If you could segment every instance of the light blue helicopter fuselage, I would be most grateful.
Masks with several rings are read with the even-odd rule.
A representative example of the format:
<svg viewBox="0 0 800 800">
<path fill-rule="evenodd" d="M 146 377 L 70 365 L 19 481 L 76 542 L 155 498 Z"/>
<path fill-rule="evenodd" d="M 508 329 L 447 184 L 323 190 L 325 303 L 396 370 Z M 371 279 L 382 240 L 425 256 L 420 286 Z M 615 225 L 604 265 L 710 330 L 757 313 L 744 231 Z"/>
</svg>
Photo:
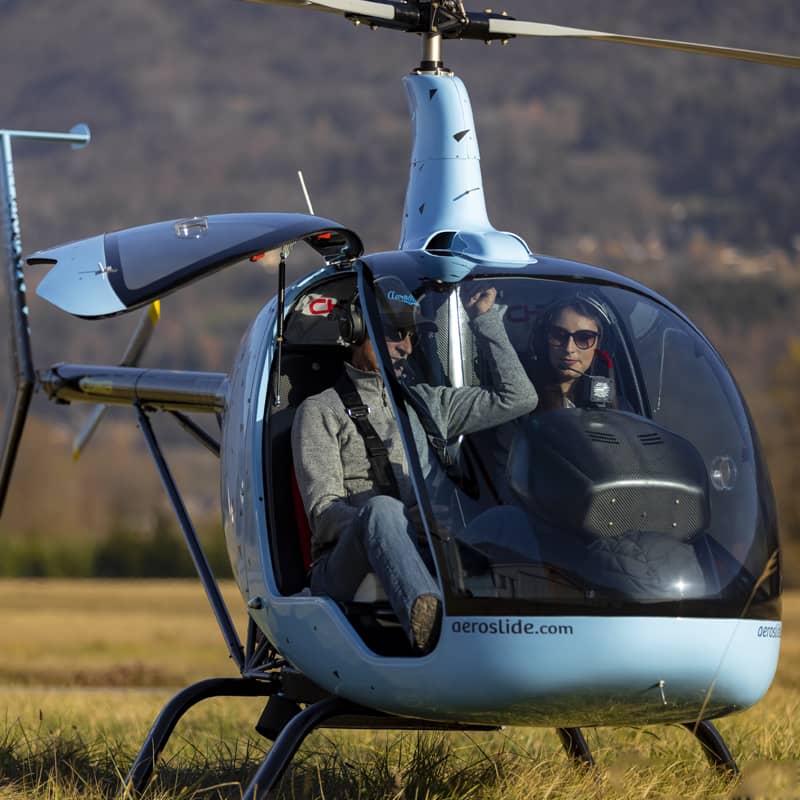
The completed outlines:
<svg viewBox="0 0 800 800">
<path fill-rule="evenodd" d="M 279 591 L 270 548 L 267 475 L 291 465 L 266 463 L 264 442 L 276 341 L 278 303 L 274 299 L 257 317 L 243 343 L 231 376 L 230 405 L 226 412 L 222 446 L 222 504 L 228 548 L 239 586 L 253 620 L 290 663 L 327 691 L 391 713 L 429 719 L 502 724 L 579 725 L 671 722 L 714 717 L 751 706 L 767 691 L 777 666 L 781 626 L 779 619 L 679 617 L 649 616 L 643 607 L 636 615 L 610 616 L 561 613 L 538 615 L 455 616 L 446 612 L 440 639 L 434 651 L 425 657 L 388 657 L 370 651 L 334 600 L 305 593 L 286 596 Z M 460 80 L 448 74 L 413 74 L 404 79 L 416 131 L 400 245 L 401 251 L 413 253 L 446 241 L 442 248 L 459 258 L 442 260 L 440 280 L 447 283 L 488 266 L 509 273 L 538 261 L 518 236 L 494 230 L 486 214 L 477 141 L 468 96 Z M 327 266 L 291 286 L 286 293 L 286 318 L 304 293 L 342 273 L 339 267 Z M 612 273 L 581 267 L 583 279 L 616 286 L 669 305 L 649 290 Z M 542 275 L 570 275 L 570 264 L 538 257 Z"/>
</svg>

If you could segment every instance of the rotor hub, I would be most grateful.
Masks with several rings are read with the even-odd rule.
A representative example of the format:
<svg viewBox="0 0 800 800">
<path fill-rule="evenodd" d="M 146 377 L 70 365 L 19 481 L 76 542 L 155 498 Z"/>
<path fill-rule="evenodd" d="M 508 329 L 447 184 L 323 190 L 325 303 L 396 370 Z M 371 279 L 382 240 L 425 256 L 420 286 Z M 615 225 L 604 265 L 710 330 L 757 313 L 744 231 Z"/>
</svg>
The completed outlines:
<svg viewBox="0 0 800 800">
<path fill-rule="evenodd" d="M 445 39 L 471 39 L 489 42 L 493 40 L 506 40 L 510 38 L 508 34 L 499 34 L 490 31 L 489 23 L 491 19 L 514 19 L 505 12 L 497 13 L 488 10 L 481 12 L 467 12 L 463 0 L 409 0 L 409 2 L 391 2 L 386 4 L 394 7 L 394 18 L 390 20 L 353 13 L 345 15 L 357 24 L 365 23 L 373 27 L 384 27 L 419 34 L 437 34 Z"/>
</svg>

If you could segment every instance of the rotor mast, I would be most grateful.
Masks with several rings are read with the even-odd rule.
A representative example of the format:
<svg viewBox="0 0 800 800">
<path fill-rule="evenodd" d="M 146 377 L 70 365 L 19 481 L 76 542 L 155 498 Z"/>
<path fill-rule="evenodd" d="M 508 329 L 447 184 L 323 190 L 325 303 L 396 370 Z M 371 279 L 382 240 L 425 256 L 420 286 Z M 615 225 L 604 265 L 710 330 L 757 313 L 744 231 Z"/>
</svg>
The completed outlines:
<svg viewBox="0 0 800 800">
<path fill-rule="evenodd" d="M 443 69 L 444 65 L 442 57 L 442 34 L 438 32 L 427 32 L 422 35 L 422 58 L 419 70 L 421 72 L 432 72 L 437 73 Z"/>
<path fill-rule="evenodd" d="M 477 136 L 468 92 L 462 81 L 443 65 L 442 42 L 446 35 L 433 20 L 428 31 L 422 32 L 422 59 L 418 68 L 403 78 L 413 125 L 413 145 L 399 249 L 410 250 L 427 249 L 461 254 L 474 259 L 510 262 L 528 262 L 531 256 L 527 245 L 516 235 L 497 231 L 489 220 L 486 207 Z"/>
</svg>

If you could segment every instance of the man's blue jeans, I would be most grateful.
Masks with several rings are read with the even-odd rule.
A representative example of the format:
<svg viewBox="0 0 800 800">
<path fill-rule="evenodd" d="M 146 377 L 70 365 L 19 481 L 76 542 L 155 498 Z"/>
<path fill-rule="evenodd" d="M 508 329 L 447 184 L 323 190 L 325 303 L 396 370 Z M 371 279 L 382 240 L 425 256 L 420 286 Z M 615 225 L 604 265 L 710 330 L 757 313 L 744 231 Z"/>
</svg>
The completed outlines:
<svg viewBox="0 0 800 800">
<path fill-rule="evenodd" d="M 312 571 L 311 586 L 313 594 L 332 596 L 336 601 L 351 601 L 366 574 L 374 571 L 385 591 L 390 604 L 406 634 L 410 635 L 410 614 L 414 602 L 421 594 L 433 594 L 441 599 L 437 583 L 425 563 L 416 545 L 416 531 L 406 515 L 403 503 L 391 496 L 374 496 L 362 507 L 355 522 L 344 531 L 335 545 L 316 562 Z"/>
<path fill-rule="evenodd" d="M 312 572 L 311 585 L 313 594 L 326 595 L 343 602 L 351 601 L 366 573 L 374 572 L 385 590 L 389 602 L 404 630 L 409 634 L 411 609 L 415 600 L 422 594 L 432 594 L 442 599 L 438 587 L 417 546 L 417 532 L 406 515 L 404 504 L 391 496 L 374 496 L 362 507 L 355 522 L 344 531 L 335 545 L 316 562 Z M 472 521 L 459 535 L 460 539 L 486 552 L 491 557 L 492 551 L 498 551 L 507 558 L 509 553 L 522 559 L 536 562 L 540 560 L 538 545 L 531 534 L 527 518 L 520 509 L 508 505 L 487 510 Z"/>
</svg>

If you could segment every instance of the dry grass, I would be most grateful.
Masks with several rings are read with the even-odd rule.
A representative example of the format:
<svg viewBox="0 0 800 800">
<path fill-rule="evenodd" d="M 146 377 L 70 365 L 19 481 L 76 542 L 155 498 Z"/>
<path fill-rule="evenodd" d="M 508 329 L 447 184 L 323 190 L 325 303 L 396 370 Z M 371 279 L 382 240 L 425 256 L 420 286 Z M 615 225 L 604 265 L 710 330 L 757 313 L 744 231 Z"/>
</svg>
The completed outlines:
<svg viewBox="0 0 800 800">
<path fill-rule="evenodd" d="M 0 581 L 2 676 L 0 691 L 0 800 L 99 798 L 114 797 L 150 724 L 175 687 L 211 675 L 234 674 L 200 588 L 192 583 L 168 582 L 41 583 Z M 488 800 L 536 798 L 719 798 L 725 800 L 800 798 L 800 594 L 792 594 L 785 602 L 785 631 L 778 677 L 764 701 L 744 714 L 721 720 L 719 726 L 743 769 L 742 778 L 735 783 L 709 769 L 692 737 L 680 727 L 586 730 L 599 767 L 586 771 L 569 766 L 551 729 L 515 729 L 489 734 L 432 734 L 317 731 L 305 742 L 277 797 L 376 800 Z M 252 730 L 262 706 L 258 699 L 219 700 L 199 704 L 180 723 L 147 796 L 153 800 L 172 798 L 241 798 L 242 787 L 268 747 Z M 224 587 L 233 609 L 239 609 L 234 586 Z M 139 688 L 115 688 L 125 681 Z"/>
<path fill-rule="evenodd" d="M 0 683 L 67 686 L 180 686 L 214 675 L 236 675 L 210 611 L 209 604 L 197 581 L 122 581 L 0 580 L 0 606 L 3 610 L 3 623 L 0 627 Z M 239 614 L 235 621 L 244 625 L 243 605 L 237 588 L 231 583 L 223 583 L 223 593 L 231 611 Z"/>
</svg>

